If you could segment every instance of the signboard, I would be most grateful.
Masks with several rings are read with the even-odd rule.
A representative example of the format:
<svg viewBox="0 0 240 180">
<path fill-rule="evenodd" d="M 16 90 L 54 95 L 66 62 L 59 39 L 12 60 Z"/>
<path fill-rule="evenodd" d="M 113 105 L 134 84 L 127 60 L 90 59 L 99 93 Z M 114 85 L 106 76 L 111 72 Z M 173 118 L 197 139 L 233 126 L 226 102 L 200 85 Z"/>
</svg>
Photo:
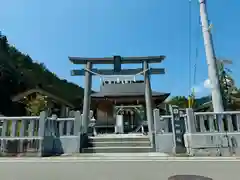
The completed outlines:
<svg viewBox="0 0 240 180">
<path fill-rule="evenodd" d="M 185 121 L 183 116 L 183 112 L 181 112 L 177 106 L 171 106 L 172 121 L 173 137 L 174 141 L 174 145 L 173 149 L 174 153 L 185 153 L 186 150 L 184 144 L 184 138 L 183 138 L 185 131 Z"/>
</svg>

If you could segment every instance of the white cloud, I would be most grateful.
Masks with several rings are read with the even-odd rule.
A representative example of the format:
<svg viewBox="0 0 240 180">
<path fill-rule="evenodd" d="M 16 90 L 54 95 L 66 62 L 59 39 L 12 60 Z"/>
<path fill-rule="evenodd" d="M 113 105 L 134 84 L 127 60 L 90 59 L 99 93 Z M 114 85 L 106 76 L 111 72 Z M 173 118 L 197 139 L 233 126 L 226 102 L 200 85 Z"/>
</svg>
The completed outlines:
<svg viewBox="0 0 240 180">
<path fill-rule="evenodd" d="M 194 91 L 195 95 L 196 96 L 200 96 L 198 97 L 206 95 L 210 93 L 211 84 L 209 80 L 209 79 L 204 80 L 206 81 L 199 83 L 201 84 L 195 85 L 193 86 L 191 90 Z"/>
<path fill-rule="evenodd" d="M 211 83 L 209 79 L 206 79 L 203 84 L 204 86 L 204 88 L 210 89 L 211 87 Z"/>
</svg>

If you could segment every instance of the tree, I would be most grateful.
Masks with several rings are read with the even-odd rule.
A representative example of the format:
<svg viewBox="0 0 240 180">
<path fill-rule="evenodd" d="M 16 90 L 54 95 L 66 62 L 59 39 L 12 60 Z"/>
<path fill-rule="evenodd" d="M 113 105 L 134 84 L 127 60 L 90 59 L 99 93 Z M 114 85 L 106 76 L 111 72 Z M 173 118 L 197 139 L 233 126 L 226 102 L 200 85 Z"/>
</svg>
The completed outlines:
<svg viewBox="0 0 240 180">
<path fill-rule="evenodd" d="M 46 111 L 48 106 L 47 105 L 47 97 L 39 94 L 37 94 L 35 98 L 33 98 L 29 97 L 25 99 L 26 109 L 28 113 L 28 115 L 33 116 L 39 116 L 41 111 Z"/>
<path fill-rule="evenodd" d="M 24 115 L 22 110 L 15 114 L 19 110 L 12 108 L 17 105 L 11 101 L 12 97 L 25 91 L 31 89 L 38 87 L 67 101 L 75 105 L 76 108 L 79 108 L 82 103 L 82 98 L 84 93 L 82 88 L 75 84 L 71 83 L 64 79 L 61 79 L 49 70 L 46 67 L 43 63 L 34 62 L 30 56 L 26 54 L 21 53 L 16 47 L 9 45 L 7 37 L 0 34 L 0 96 L 1 102 L 0 107 L 0 111 L 3 115 L 8 116 L 17 116 Z M 71 93 L 71 95 L 68 94 Z"/>
<path fill-rule="evenodd" d="M 232 94 L 238 91 L 233 78 L 231 75 L 232 71 L 228 68 L 227 69 L 226 65 L 231 65 L 232 63 L 232 61 L 230 60 L 218 60 L 217 63 L 219 77 L 221 90 L 222 92 L 223 101 L 224 105 L 224 108 L 227 109 L 232 105 Z"/>
<path fill-rule="evenodd" d="M 187 108 L 188 106 L 188 99 L 184 96 L 176 96 L 172 98 L 171 99 L 168 103 L 168 104 L 175 105 L 181 108 Z"/>
</svg>

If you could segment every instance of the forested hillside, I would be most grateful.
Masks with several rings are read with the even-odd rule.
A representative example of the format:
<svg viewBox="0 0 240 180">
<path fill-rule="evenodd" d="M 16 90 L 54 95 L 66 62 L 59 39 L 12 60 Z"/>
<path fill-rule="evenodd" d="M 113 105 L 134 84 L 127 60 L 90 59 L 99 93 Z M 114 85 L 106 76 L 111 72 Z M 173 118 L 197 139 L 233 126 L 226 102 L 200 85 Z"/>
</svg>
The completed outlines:
<svg viewBox="0 0 240 180">
<path fill-rule="evenodd" d="M 81 98 L 83 95 L 83 89 L 75 84 L 71 83 L 64 79 L 59 79 L 55 74 L 51 72 L 41 63 L 34 62 L 34 60 L 29 56 L 18 51 L 18 49 L 10 45 L 7 40 L 7 37 L 0 34 L 0 102 L 0 113 L 7 115 L 11 115 L 18 114 L 13 112 L 15 111 L 17 105 L 11 102 L 11 97 L 29 89 L 39 87 L 63 99 L 79 106 L 81 103 Z"/>
</svg>

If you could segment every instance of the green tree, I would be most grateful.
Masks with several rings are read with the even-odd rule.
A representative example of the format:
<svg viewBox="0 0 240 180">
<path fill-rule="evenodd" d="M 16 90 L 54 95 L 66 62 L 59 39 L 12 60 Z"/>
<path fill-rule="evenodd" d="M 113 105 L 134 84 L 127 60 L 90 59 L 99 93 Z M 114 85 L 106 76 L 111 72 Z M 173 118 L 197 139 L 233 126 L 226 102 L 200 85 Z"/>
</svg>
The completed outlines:
<svg viewBox="0 0 240 180">
<path fill-rule="evenodd" d="M 176 97 L 172 97 L 168 103 L 168 104 L 173 105 L 175 105 L 181 108 L 187 108 L 188 106 L 188 99 L 184 96 L 174 96 Z"/>
<path fill-rule="evenodd" d="M 238 91 L 237 86 L 236 88 L 235 82 L 231 74 L 232 72 L 228 67 L 227 69 L 227 65 L 231 65 L 232 63 L 232 61 L 230 60 L 218 60 L 217 63 L 219 77 L 221 90 L 222 91 L 223 101 L 225 109 L 229 109 L 229 105 L 230 107 L 232 103 L 232 95 L 236 92 Z"/>
<path fill-rule="evenodd" d="M 43 96 L 39 94 L 37 94 L 35 98 L 27 98 L 25 99 L 26 109 L 28 113 L 28 115 L 33 116 L 39 116 L 40 114 L 40 112 L 47 110 L 47 97 L 45 96 Z"/>
<path fill-rule="evenodd" d="M 9 45 L 7 37 L 0 34 L 0 98 L 2 103 L 0 105 L 0 112 L 6 116 L 17 115 L 23 115 L 18 113 L 14 114 L 18 108 L 14 108 L 17 106 L 11 100 L 12 97 L 27 90 L 34 88 L 39 87 L 46 91 L 59 97 L 73 104 L 78 108 L 82 103 L 83 92 L 83 88 L 79 87 L 79 86 L 64 79 L 61 79 L 49 70 L 46 67 L 43 63 L 34 62 L 29 55 L 21 53 L 16 47 Z"/>
</svg>

